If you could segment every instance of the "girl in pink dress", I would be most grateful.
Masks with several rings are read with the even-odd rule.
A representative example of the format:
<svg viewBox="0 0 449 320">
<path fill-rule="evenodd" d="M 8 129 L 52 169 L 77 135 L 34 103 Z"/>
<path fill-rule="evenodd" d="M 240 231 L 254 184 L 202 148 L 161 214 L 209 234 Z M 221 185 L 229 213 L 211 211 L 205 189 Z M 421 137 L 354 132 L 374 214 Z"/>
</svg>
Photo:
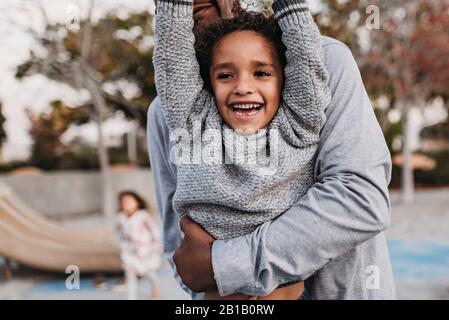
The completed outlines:
<svg viewBox="0 0 449 320">
<path fill-rule="evenodd" d="M 147 279 L 151 282 L 152 292 L 152 299 L 159 299 L 160 295 L 159 282 L 156 272 L 160 266 L 162 249 L 160 238 L 160 231 L 158 226 L 148 211 L 146 202 L 137 194 L 131 191 L 124 191 L 118 196 L 120 212 L 118 220 L 119 238 L 119 242 L 121 250 L 121 257 L 123 268 L 125 272 L 128 291 L 128 299 L 133 300 L 137 298 L 137 281 L 139 277 Z"/>
</svg>

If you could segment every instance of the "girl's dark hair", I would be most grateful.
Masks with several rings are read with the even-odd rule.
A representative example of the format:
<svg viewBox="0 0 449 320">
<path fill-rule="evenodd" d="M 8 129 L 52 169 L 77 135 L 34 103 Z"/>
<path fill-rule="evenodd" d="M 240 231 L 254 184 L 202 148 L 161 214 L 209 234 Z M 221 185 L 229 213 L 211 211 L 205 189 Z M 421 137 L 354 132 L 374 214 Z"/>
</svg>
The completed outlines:
<svg viewBox="0 0 449 320">
<path fill-rule="evenodd" d="M 146 201 L 140 196 L 135 192 L 130 190 L 127 190 L 120 192 L 118 196 L 118 203 L 119 211 L 123 211 L 122 202 L 123 197 L 127 196 L 131 196 L 132 197 L 137 201 L 139 210 L 140 209 L 148 209 L 148 205 Z"/>
<path fill-rule="evenodd" d="M 210 77 L 210 69 L 212 57 L 212 53 L 215 46 L 221 39 L 232 32 L 241 31 L 253 31 L 265 38 L 272 46 L 278 57 L 282 67 L 286 65 L 285 53 L 286 49 L 282 41 L 282 32 L 276 20 L 273 15 L 267 17 L 264 14 L 260 13 L 246 11 L 241 8 L 239 2 L 235 1 L 232 8 L 233 18 L 219 19 L 212 21 L 200 22 L 194 27 L 195 41 L 195 47 L 197 59 L 200 67 L 200 72 L 206 88 L 212 93 Z"/>
</svg>

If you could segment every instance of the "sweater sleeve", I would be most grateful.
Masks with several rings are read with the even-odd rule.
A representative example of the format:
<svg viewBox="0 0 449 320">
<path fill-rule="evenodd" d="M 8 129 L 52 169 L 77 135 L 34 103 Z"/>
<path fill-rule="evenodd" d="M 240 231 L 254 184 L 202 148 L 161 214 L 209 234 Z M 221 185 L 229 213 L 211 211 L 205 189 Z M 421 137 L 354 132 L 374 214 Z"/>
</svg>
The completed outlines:
<svg viewBox="0 0 449 320">
<path fill-rule="evenodd" d="M 201 77 L 194 47 L 195 40 L 193 32 L 193 0 L 159 0 L 155 21 L 155 48 L 153 58 L 153 63 L 155 71 L 155 82 L 158 95 L 160 99 L 163 113 L 171 130 L 182 127 L 195 115 L 195 106 L 200 107 L 198 101 L 202 95 L 206 98 L 206 90 L 203 90 L 203 81 Z"/>
<path fill-rule="evenodd" d="M 283 94 L 283 105 L 278 111 L 282 132 L 289 142 L 298 147 L 304 147 L 318 143 L 320 131 L 325 121 L 324 109 L 329 105 L 331 96 L 328 86 L 328 75 L 325 65 L 320 33 L 308 8 L 305 0 L 278 0 L 273 3 L 273 11 L 281 29 L 283 42 L 286 47 L 286 56 L 287 64 L 284 70 L 285 80 Z"/>
</svg>

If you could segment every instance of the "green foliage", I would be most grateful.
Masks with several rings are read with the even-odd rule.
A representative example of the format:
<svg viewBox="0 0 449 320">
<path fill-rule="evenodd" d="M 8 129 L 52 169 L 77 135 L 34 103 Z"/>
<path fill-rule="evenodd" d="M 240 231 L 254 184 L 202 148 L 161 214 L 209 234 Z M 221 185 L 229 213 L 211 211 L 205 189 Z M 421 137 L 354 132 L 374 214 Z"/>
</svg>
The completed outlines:
<svg viewBox="0 0 449 320">
<path fill-rule="evenodd" d="M 391 154 L 395 154 L 395 150 L 393 150 L 393 143 L 396 138 L 401 136 L 402 134 L 402 127 L 401 122 L 394 122 L 396 123 L 391 123 L 388 127 L 384 132 L 384 134 L 386 142 Z"/>
<path fill-rule="evenodd" d="M 35 115 L 28 111 L 28 116 L 31 123 L 30 133 L 33 140 L 32 150 L 29 162 L 25 164 L 34 166 L 44 170 L 68 170 L 72 169 L 91 170 L 98 170 L 99 166 L 97 149 L 89 143 L 79 139 L 76 139 L 68 145 L 61 142 L 61 137 L 70 126 L 83 124 L 89 122 L 89 117 L 85 107 L 72 108 L 59 101 L 54 101 L 51 105 L 51 111 Z M 108 152 L 111 164 L 125 163 L 129 162 L 126 146 L 126 140 L 123 136 L 124 143 L 119 147 L 109 148 Z M 140 151 L 138 162 L 139 166 L 148 166 L 149 162 L 147 154 Z M 11 170 L 17 168 L 14 166 L 4 166 L 1 170 Z"/>
<path fill-rule="evenodd" d="M 0 173 L 7 173 L 12 171 L 16 169 L 24 167 L 29 166 L 29 162 L 27 161 L 12 161 L 8 162 L 0 163 Z"/>
<path fill-rule="evenodd" d="M 71 124 L 79 124 L 86 123 L 89 119 L 86 109 L 82 107 L 71 108 L 60 101 L 54 101 L 51 105 L 51 111 L 47 113 L 42 113 L 38 115 L 34 115 L 30 110 L 27 110 L 28 117 L 31 122 L 31 127 L 29 131 L 33 141 L 30 159 L 30 164 L 45 170 L 60 167 L 60 161 L 61 157 L 68 149 L 66 145 L 61 142 L 61 135 L 67 130 Z"/>
<path fill-rule="evenodd" d="M 437 161 L 437 165 L 435 169 L 430 171 L 416 170 L 415 173 L 415 180 L 417 185 L 449 186 L 449 151 L 444 151 L 436 154 L 428 153 L 427 155 L 432 157 Z"/>
<path fill-rule="evenodd" d="M 422 153 L 436 160 L 437 164 L 436 168 L 432 170 L 422 170 L 420 169 L 414 170 L 414 178 L 416 187 L 429 186 L 449 186 L 449 151 L 443 151 L 445 152 L 433 153 Z M 401 183 L 401 167 L 394 165 L 392 172 L 392 180 L 389 187 L 399 188 Z"/>
</svg>

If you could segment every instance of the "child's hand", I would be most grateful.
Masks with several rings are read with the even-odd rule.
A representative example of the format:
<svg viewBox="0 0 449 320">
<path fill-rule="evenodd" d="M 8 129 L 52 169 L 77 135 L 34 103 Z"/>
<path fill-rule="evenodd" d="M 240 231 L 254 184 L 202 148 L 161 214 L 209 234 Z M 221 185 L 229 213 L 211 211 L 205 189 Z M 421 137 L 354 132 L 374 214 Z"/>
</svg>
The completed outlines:
<svg viewBox="0 0 449 320">
<path fill-rule="evenodd" d="M 218 291 L 213 291 L 215 292 L 205 292 L 204 296 L 204 300 L 257 300 L 257 297 L 254 297 L 250 296 L 240 293 L 233 294 L 226 296 L 220 296 Z"/>
<path fill-rule="evenodd" d="M 275 289 L 273 292 L 266 296 L 264 296 L 258 297 L 258 300 L 298 300 L 299 297 L 303 294 L 304 290 L 304 281 L 303 283 L 302 281 L 288 286 Z"/>
<path fill-rule="evenodd" d="M 206 292 L 204 296 L 204 300 L 297 300 L 303 294 L 304 288 L 304 282 L 299 282 L 289 286 L 278 288 L 273 291 L 267 296 L 249 296 L 242 293 L 237 293 L 226 296 L 220 296 L 218 291 L 212 292 Z"/>
</svg>

